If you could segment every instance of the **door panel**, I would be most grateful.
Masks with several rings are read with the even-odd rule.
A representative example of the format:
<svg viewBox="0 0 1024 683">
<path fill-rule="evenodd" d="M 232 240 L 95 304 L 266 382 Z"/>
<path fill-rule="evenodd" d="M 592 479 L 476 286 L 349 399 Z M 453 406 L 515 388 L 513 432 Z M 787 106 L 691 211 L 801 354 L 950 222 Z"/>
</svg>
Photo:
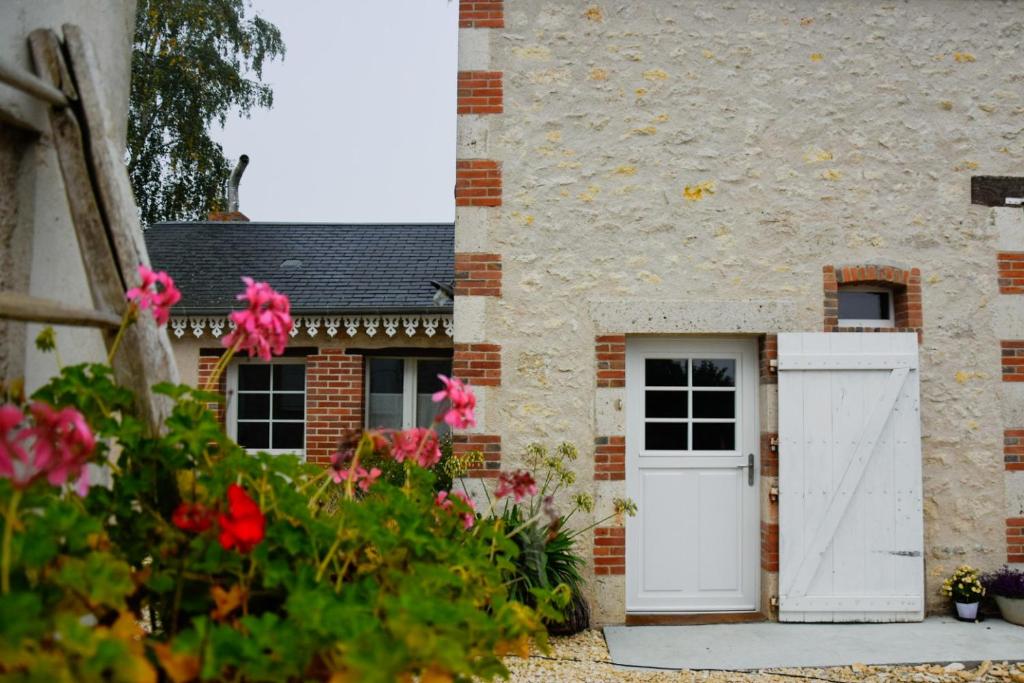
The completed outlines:
<svg viewBox="0 0 1024 683">
<path fill-rule="evenodd" d="M 689 340 L 628 340 L 627 349 L 627 492 L 640 506 L 637 517 L 627 522 L 627 610 L 639 612 L 751 611 L 758 605 L 759 530 L 758 477 L 756 461 L 752 481 L 748 470 L 749 454 L 757 454 L 759 443 L 756 407 L 756 346 L 753 340 Z"/>
<path fill-rule="evenodd" d="M 780 519 L 780 621 L 911 621 L 923 618 L 922 510 L 917 338 L 916 334 L 796 333 L 779 335 Z"/>
</svg>

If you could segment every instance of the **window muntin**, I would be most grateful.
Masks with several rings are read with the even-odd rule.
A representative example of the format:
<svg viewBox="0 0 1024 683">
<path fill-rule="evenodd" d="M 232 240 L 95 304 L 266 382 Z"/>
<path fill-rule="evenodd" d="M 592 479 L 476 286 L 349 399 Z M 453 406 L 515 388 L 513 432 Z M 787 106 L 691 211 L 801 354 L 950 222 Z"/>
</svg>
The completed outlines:
<svg viewBox="0 0 1024 683">
<path fill-rule="evenodd" d="M 229 380 L 234 389 L 233 410 L 229 416 L 236 441 L 246 449 L 274 452 L 303 453 L 305 436 L 305 362 L 279 360 L 271 363 L 240 362 L 232 366 Z"/>
<path fill-rule="evenodd" d="M 426 427 L 432 425 L 435 417 L 445 407 L 433 402 L 432 395 L 443 387 L 437 375 L 442 374 L 450 377 L 452 368 L 451 359 L 427 358 L 396 358 L 370 357 L 367 361 L 367 392 L 366 427 L 373 428 L 407 429 L 416 426 Z M 449 427 L 443 423 L 436 428 L 440 435 L 449 431 Z"/>
<path fill-rule="evenodd" d="M 843 287 L 838 290 L 838 324 L 843 327 L 894 327 L 894 319 L 893 292 L 889 289 L 874 287 Z"/>
<path fill-rule="evenodd" d="M 644 417 L 644 451 L 696 452 L 701 451 L 734 451 L 736 447 L 736 384 L 737 362 L 736 358 L 645 358 Z"/>
</svg>

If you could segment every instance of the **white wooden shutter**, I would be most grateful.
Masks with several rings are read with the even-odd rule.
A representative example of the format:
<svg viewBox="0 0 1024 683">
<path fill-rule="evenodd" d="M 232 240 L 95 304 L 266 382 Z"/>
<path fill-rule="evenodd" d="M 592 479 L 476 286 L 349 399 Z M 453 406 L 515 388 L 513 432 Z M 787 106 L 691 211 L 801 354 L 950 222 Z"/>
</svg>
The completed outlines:
<svg viewBox="0 0 1024 683">
<path fill-rule="evenodd" d="M 790 333 L 778 335 L 779 421 L 780 621 L 915 621 L 923 619 L 923 546 L 919 390 L 917 336 L 912 333 Z"/>
</svg>

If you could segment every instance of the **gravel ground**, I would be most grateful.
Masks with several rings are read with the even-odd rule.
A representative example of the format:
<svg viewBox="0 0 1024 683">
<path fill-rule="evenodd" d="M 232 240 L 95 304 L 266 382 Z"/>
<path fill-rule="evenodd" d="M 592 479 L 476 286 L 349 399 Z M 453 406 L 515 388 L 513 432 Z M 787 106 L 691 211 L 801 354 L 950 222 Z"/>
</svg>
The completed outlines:
<svg viewBox="0 0 1024 683">
<path fill-rule="evenodd" d="M 611 664 L 602 632 L 594 628 L 571 638 L 551 638 L 552 652 L 548 655 L 535 655 L 527 659 L 511 657 L 506 660 L 512 683 L 551 683 L 635 681 L 647 683 L 706 681 L 719 682 L 798 683 L 803 680 L 836 682 L 869 681 L 876 683 L 963 683 L 967 681 L 997 681 L 1009 683 L 1024 683 L 1024 664 L 984 663 L 968 667 L 962 664 L 906 666 L 866 666 L 856 664 L 850 667 L 820 669 L 804 668 L 770 670 L 751 672 L 701 671 L 654 671 L 620 668 Z"/>
</svg>

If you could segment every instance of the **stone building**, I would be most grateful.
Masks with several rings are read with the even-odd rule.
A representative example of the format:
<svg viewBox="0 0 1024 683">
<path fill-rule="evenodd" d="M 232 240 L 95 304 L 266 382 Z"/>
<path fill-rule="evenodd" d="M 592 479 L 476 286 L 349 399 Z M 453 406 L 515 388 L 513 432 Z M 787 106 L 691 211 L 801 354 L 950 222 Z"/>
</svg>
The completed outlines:
<svg viewBox="0 0 1024 683">
<path fill-rule="evenodd" d="M 1019 2 L 797 0 L 793 2 L 664 0 L 628 3 L 462 0 L 460 16 L 454 365 L 487 364 L 475 437 L 500 448 L 502 470 L 515 467 L 528 442 L 579 444 L 578 485 L 595 493 L 601 508 L 628 492 L 641 508 L 637 518 L 596 530 L 588 541 L 590 596 L 598 621 L 638 623 L 726 611 L 734 618 L 780 618 L 795 620 L 907 620 L 945 608 L 937 590 L 943 578 L 962 562 L 987 568 L 1024 561 L 1024 213 L 1012 200 L 1024 195 L 1024 20 Z M 478 288 L 479 280 L 500 271 L 500 283 Z"/>
</svg>

